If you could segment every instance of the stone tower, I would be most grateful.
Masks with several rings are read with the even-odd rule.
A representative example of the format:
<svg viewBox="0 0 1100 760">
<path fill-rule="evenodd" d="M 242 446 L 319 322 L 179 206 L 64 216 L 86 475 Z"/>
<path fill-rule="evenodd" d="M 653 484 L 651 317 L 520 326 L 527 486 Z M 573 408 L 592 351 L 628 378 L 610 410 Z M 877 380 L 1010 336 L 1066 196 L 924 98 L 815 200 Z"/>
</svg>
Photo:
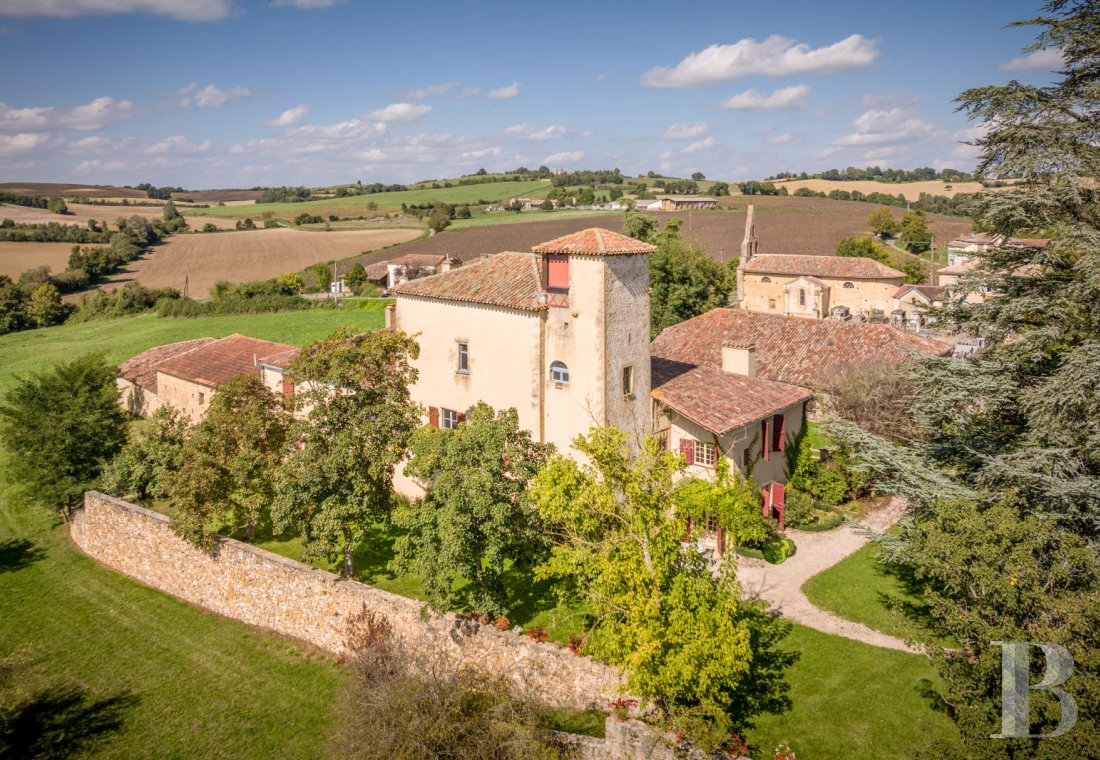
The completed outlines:
<svg viewBox="0 0 1100 760">
<path fill-rule="evenodd" d="M 593 426 L 617 426 L 632 436 L 650 433 L 650 318 L 648 256 L 656 249 L 650 245 L 605 229 L 591 228 L 536 246 L 531 250 L 541 258 L 548 305 L 544 340 L 543 413 L 545 440 L 554 443 L 562 451 L 568 450 L 574 437 L 587 432 Z M 548 370 L 556 365 L 568 367 L 568 382 L 559 382 L 561 375 Z"/>
<path fill-rule="evenodd" d="M 743 299 L 744 285 L 743 266 L 751 260 L 758 252 L 758 242 L 755 231 L 755 219 L 754 206 L 750 203 L 747 208 L 747 213 L 744 237 L 741 246 L 741 254 L 736 277 L 737 301 L 740 305 Z"/>
</svg>

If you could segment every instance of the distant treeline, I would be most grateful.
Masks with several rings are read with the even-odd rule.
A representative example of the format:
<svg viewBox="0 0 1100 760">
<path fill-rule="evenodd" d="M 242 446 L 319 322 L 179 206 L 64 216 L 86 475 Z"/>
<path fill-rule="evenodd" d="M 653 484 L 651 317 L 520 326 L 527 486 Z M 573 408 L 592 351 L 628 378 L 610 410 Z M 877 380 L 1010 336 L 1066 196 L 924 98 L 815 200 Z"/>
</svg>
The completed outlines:
<svg viewBox="0 0 1100 760">
<path fill-rule="evenodd" d="M 68 210 L 64 200 L 58 197 L 50 197 L 34 195 L 24 195 L 7 192 L 0 192 L 0 203 L 36 208 L 45 209 L 57 214 L 66 214 Z"/>
<path fill-rule="evenodd" d="M 184 188 L 167 186 L 163 187 L 157 187 L 149 183 L 140 183 L 133 188 L 146 192 L 147 197 L 153 199 L 170 200 L 173 193 L 182 193 L 187 192 Z"/>
<path fill-rule="evenodd" d="M 801 180 L 812 179 L 820 179 L 832 181 L 874 181 L 898 183 L 940 180 L 946 182 L 965 182 L 974 181 L 974 177 L 969 173 L 947 168 L 938 171 L 930 167 L 920 167 L 912 170 L 884 168 L 872 166 L 862 168 L 850 166 L 843 170 L 831 169 L 818 173 L 811 174 L 805 173 L 781 172 L 767 179 L 772 180 L 797 179 Z"/>
<path fill-rule="evenodd" d="M 966 216 L 970 215 L 970 209 L 975 193 L 960 193 L 952 197 L 922 193 L 916 201 L 908 201 L 903 194 L 892 195 L 878 192 L 874 192 L 865 194 L 859 191 L 850 191 L 835 189 L 827 193 L 815 191 L 808 188 L 799 188 L 791 194 L 796 197 L 816 197 L 837 200 L 865 202 L 893 206 L 908 207 L 913 210 L 949 215 Z"/>
<path fill-rule="evenodd" d="M 255 202 L 259 204 L 274 203 L 292 203 L 309 201 L 312 193 L 310 189 L 304 186 L 290 187 L 269 187 L 263 188 L 259 197 Z"/>
</svg>

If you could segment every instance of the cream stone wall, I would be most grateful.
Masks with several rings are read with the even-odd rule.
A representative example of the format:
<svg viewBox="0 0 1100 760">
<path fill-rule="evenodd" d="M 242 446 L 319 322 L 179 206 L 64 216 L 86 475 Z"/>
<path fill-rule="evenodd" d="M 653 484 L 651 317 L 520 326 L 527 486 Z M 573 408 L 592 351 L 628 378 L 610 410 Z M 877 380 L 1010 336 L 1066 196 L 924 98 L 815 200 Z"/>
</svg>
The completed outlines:
<svg viewBox="0 0 1100 760">
<path fill-rule="evenodd" d="M 422 602 L 398 596 L 273 554 L 234 540 L 222 539 L 211 554 L 195 548 L 172 531 L 165 516 L 97 492 L 86 493 L 84 508 L 74 514 L 69 530 L 75 545 L 99 562 L 142 583 L 220 615 L 290 636 L 338 654 L 343 651 L 347 621 L 366 609 L 388 619 L 397 638 L 411 650 L 437 656 L 450 666 L 472 665 L 503 676 L 541 702 L 556 707 L 576 709 L 603 707 L 618 694 L 621 680 L 615 670 L 582 656 L 574 656 L 565 648 L 449 614 L 429 614 Z"/>
<path fill-rule="evenodd" d="M 902 283 L 902 278 L 875 280 L 846 280 L 838 278 L 817 277 L 823 282 L 830 286 L 829 307 L 847 306 L 853 314 L 862 314 L 877 308 L 887 314 L 893 307 L 893 294 Z M 784 286 L 799 278 L 793 275 L 743 273 L 743 293 L 739 294 L 741 308 L 751 311 L 787 315 L 788 311 Z M 851 282 L 852 288 L 843 287 L 845 282 Z M 763 282 L 766 277 L 771 282 Z"/>
<path fill-rule="evenodd" d="M 160 404 L 158 396 L 124 378 L 120 377 L 116 379 L 116 384 L 119 394 L 118 398 L 119 404 L 124 410 L 140 416 L 148 416 L 152 414 L 159 408 Z"/>
<path fill-rule="evenodd" d="M 157 378 L 159 404 L 171 406 L 190 418 L 193 423 L 198 423 L 206 413 L 214 392 L 212 388 L 193 382 L 174 377 L 158 371 Z"/>
<path fill-rule="evenodd" d="M 606 345 L 605 363 L 608 380 L 607 389 L 607 414 L 606 423 L 641 436 L 651 432 L 652 424 L 650 416 L 651 404 L 650 305 L 649 299 L 648 256 L 639 255 L 624 256 L 606 256 L 605 295 L 607 312 L 605 325 Z M 626 397 L 622 392 L 622 370 L 626 365 L 633 368 L 633 393 Z"/>
</svg>

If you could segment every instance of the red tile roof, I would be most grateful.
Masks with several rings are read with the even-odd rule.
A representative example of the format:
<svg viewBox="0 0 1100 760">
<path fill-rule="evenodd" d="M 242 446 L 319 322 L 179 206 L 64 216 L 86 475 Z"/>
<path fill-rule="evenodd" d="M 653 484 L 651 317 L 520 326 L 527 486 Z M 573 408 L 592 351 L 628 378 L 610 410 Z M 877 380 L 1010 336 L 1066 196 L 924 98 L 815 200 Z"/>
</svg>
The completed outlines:
<svg viewBox="0 0 1100 760">
<path fill-rule="evenodd" d="M 603 228 L 589 228 L 534 246 L 532 252 L 542 254 L 609 255 L 646 254 L 656 252 L 655 246 Z"/>
<path fill-rule="evenodd" d="M 392 264 L 401 266 L 438 267 L 449 256 L 436 254 L 421 254 L 411 253 L 399 257 L 395 259 L 376 262 L 365 268 L 367 279 L 372 281 L 384 279 L 388 274 L 388 267 Z"/>
<path fill-rule="evenodd" d="M 897 299 L 901 298 L 910 292 L 914 291 L 922 295 L 929 300 L 939 300 L 943 295 L 945 288 L 938 286 L 911 284 L 902 284 L 893 295 L 893 298 Z"/>
<path fill-rule="evenodd" d="M 236 334 L 219 340 L 213 341 L 188 352 L 163 361 L 156 366 L 156 371 L 213 388 L 228 380 L 241 375 L 260 375 L 259 363 L 260 357 L 266 357 L 297 349 L 289 345 Z"/>
<path fill-rule="evenodd" d="M 757 378 L 794 384 L 813 389 L 825 389 L 843 373 L 857 367 L 875 363 L 898 363 L 917 355 L 948 355 L 952 347 L 938 341 L 910 334 L 887 325 L 806 319 L 759 313 L 730 308 L 716 308 L 702 315 L 665 329 L 652 344 L 652 356 L 685 364 L 721 369 L 721 343 L 731 340 L 754 343 L 756 350 L 755 366 Z"/>
<path fill-rule="evenodd" d="M 712 367 L 691 365 L 654 357 L 652 361 L 653 397 L 678 413 L 718 435 L 724 435 L 732 430 L 752 424 L 811 398 L 813 394 L 806 389 L 788 384 L 727 373 Z"/>
<path fill-rule="evenodd" d="M 904 273 L 866 257 L 820 256 L 812 255 L 760 254 L 753 257 L 741 265 L 743 272 L 765 274 L 804 275 L 822 277 L 853 279 L 904 279 Z"/>
<path fill-rule="evenodd" d="M 151 348 L 126 361 L 119 365 L 120 376 L 134 384 L 155 394 L 157 390 L 157 365 L 164 361 L 216 341 L 216 338 L 206 337 L 159 346 Z"/>
<path fill-rule="evenodd" d="M 293 360 L 300 354 L 302 349 L 298 347 L 290 346 L 270 355 L 258 357 L 258 363 L 280 369 L 286 369 Z"/>
<path fill-rule="evenodd" d="M 409 281 L 394 287 L 396 296 L 412 296 L 453 301 L 480 303 L 522 310 L 538 311 L 546 308 L 545 300 L 541 298 L 542 292 L 540 257 L 534 254 L 507 252 L 488 257 L 449 271 Z"/>
</svg>

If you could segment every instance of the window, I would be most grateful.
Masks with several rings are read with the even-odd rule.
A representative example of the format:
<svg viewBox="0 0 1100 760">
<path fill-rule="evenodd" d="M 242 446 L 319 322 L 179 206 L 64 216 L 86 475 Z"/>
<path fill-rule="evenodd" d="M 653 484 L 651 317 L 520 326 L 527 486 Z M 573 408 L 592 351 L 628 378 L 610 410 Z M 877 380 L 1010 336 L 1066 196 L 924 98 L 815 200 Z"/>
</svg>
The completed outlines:
<svg viewBox="0 0 1100 760">
<path fill-rule="evenodd" d="M 548 255 L 546 258 L 546 279 L 547 289 L 562 292 L 567 291 L 569 287 L 569 263 L 568 256 L 560 255 Z"/>
<path fill-rule="evenodd" d="M 781 452 L 785 450 L 785 439 L 786 435 L 785 424 L 785 415 L 781 414 L 775 414 L 772 419 L 772 425 L 771 429 L 772 433 L 771 450 L 774 452 Z"/>
<path fill-rule="evenodd" d="M 694 443 L 694 463 L 699 465 L 711 467 L 716 466 L 717 454 L 716 446 L 712 443 L 707 443 L 696 441 Z"/>
<path fill-rule="evenodd" d="M 761 283 L 765 283 L 765 284 L 773 282 L 769 279 L 771 278 L 766 276 L 761 278 Z"/>
<path fill-rule="evenodd" d="M 468 343 L 459 342 L 458 345 L 457 372 L 462 373 L 469 373 L 469 358 Z"/>
<path fill-rule="evenodd" d="M 847 289 L 851 289 L 854 288 L 854 284 L 851 282 L 846 282 L 843 284 L 843 288 Z"/>
<path fill-rule="evenodd" d="M 622 372 L 622 391 L 624 396 L 631 396 L 634 391 L 634 385 L 633 366 L 624 366 Z"/>
<path fill-rule="evenodd" d="M 776 301 L 774 298 L 770 298 L 769 297 L 768 302 L 769 309 L 773 310 L 776 309 Z"/>
<path fill-rule="evenodd" d="M 453 429 L 457 427 L 459 420 L 459 415 L 456 411 L 448 409 L 441 409 L 441 423 L 440 427 L 443 429 Z"/>
<path fill-rule="evenodd" d="M 569 369 L 565 364 L 559 361 L 554 361 L 550 366 L 550 377 L 553 382 L 557 384 L 568 384 L 569 380 Z"/>
<path fill-rule="evenodd" d="M 205 393 L 199 391 L 198 396 L 198 403 L 201 405 L 205 403 Z"/>
<path fill-rule="evenodd" d="M 806 298 L 805 289 L 799 289 L 799 306 L 805 306 L 806 302 Z"/>
</svg>

